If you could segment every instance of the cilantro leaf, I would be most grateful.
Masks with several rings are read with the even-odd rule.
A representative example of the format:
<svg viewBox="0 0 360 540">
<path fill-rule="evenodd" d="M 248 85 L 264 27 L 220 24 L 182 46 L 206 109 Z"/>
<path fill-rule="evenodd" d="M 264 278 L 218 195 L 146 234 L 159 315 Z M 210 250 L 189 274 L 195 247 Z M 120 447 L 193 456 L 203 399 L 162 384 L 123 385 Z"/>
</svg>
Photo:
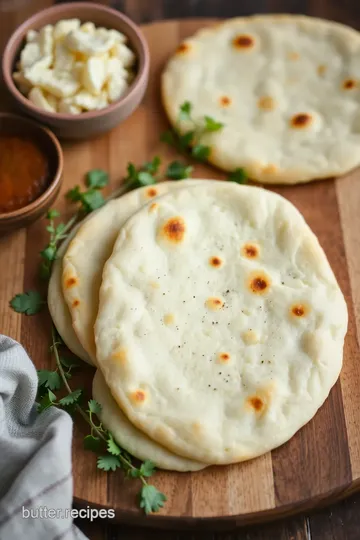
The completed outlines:
<svg viewBox="0 0 360 540">
<path fill-rule="evenodd" d="M 38 403 L 38 412 L 41 412 L 52 406 L 55 401 L 56 401 L 56 397 L 54 393 L 49 389 L 48 388 L 48 392 L 41 398 L 40 403 Z"/>
<path fill-rule="evenodd" d="M 137 171 L 135 166 L 133 163 L 129 162 L 127 168 L 128 175 L 127 179 L 130 180 L 130 179 L 135 180 L 137 176 Z"/>
<path fill-rule="evenodd" d="M 99 416 L 102 410 L 102 408 L 101 404 L 96 401 L 95 399 L 92 399 L 88 401 L 88 408 L 90 412 Z"/>
<path fill-rule="evenodd" d="M 75 202 L 77 202 L 81 200 L 81 195 L 80 186 L 77 185 L 66 193 L 66 197 L 72 201 Z"/>
<path fill-rule="evenodd" d="M 121 465 L 120 461 L 118 457 L 113 455 L 102 455 L 104 456 L 99 456 L 97 462 L 97 467 L 102 470 L 107 471 L 111 470 L 115 472 L 116 469 L 121 467 Z"/>
<path fill-rule="evenodd" d="M 193 168 L 192 166 L 188 166 L 184 163 L 180 161 L 174 161 L 169 164 L 167 169 L 166 172 L 166 177 L 175 180 L 179 180 L 187 178 L 189 178 L 191 175 Z"/>
<path fill-rule="evenodd" d="M 109 176 L 107 172 L 101 169 L 93 169 L 86 174 L 86 184 L 89 188 L 96 189 L 101 189 L 105 187 L 108 183 L 109 179 Z"/>
<path fill-rule="evenodd" d="M 99 191 L 95 190 L 91 190 L 89 191 L 84 193 L 81 198 L 82 202 L 86 205 L 86 210 L 90 212 L 94 210 L 99 208 L 104 205 L 105 201 L 102 195 Z"/>
<path fill-rule="evenodd" d="M 51 220 L 55 218 L 60 216 L 60 212 L 58 210 L 54 209 L 49 209 L 46 215 L 46 218 L 50 220 Z"/>
<path fill-rule="evenodd" d="M 78 403 L 79 400 L 82 393 L 82 389 L 77 389 L 60 399 L 59 402 L 60 405 L 65 406 L 74 404 Z"/>
<path fill-rule="evenodd" d="M 181 121 L 189 120 L 192 108 L 192 104 L 188 101 L 186 101 L 180 106 L 180 110 L 179 114 L 178 119 L 181 123 Z"/>
<path fill-rule="evenodd" d="M 69 369 L 71 369 L 75 367 L 79 367 L 79 363 L 76 360 L 77 357 L 73 356 L 69 356 L 63 357 L 65 356 L 60 356 L 60 361 L 63 366 Z"/>
<path fill-rule="evenodd" d="M 193 157 L 200 161 L 204 161 L 209 157 L 210 153 L 210 148 L 211 147 L 200 144 L 198 144 L 193 147 L 191 152 Z"/>
<path fill-rule="evenodd" d="M 142 171 L 138 173 L 137 178 L 140 185 L 141 186 L 151 185 L 155 183 L 156 183 L 156 181 L 154 177 L 148 172 L 144 171 Z"/>
<path fill-rule="evenodd" d="M 56 258 L 57 248 L 53 245 L 48 245 L 44 250 L 40 251 L 40 256 L 44 259 L 48 261 L 54 261 Z"/>
<path fill-rule="evenodd" d="M 51 272 L 51 263 L 50 265 L 48 261 L 43 261 L 40 266 L 40 278 L 43 280 L 47 280 L 50 278 Z"/>
<path fill-rule="evenodd" d="M 161 160 L 159 156 L 155 156 L 151 162 L 147 162 L 142 166 L 143 171 L 149 172 L 152 175 L 156 174 L 158 171 L 159 167 L 161 163 Z"/>
<path fill-rule="evenodd" d="M 54 371 L 43 370 L 39 370 L 37 371 L 39 386 L 43 385 L 48 388 L 52 390 L 57 390 L 61 388 L 62 384 L 62 382 L 58 372 Z"/>
<path fill-rule="evenodd" d="M 204 118 L 205 126 L 205 130 L 209 132 L 214 132 L 220 130 L 224 125 L 223 123 L 219 122 L 208 116 L 205 116 Z"/>
<path fill-rule="evenodd" d="M 163 132 L 160 136 L 160 141 L 168 144 L 172 146 L 176 145 L 174 133 L 170 130 L 167 131 Z"/>
<path fill-rule="evenodd" d="M 10 302 L 10 305 L 14 311 L 28 315 L 33 315 L 38 313 L 42 309 L 44 302 L 39 292 L 35 291 L 27 291 L 27 292 L 20 294 L 15 295 Z"/>
<path fill-rule="evenodd" d="M 89 450 L 94 452 L 97 453 L 101 450 L 103 441 L 98 437 L 94 437 L 93 435 L 88 435 L 84 437 L 84 448 L 85 450 Z"/>
<path fill-rule="evenodd" d="M 121 450 L 114 440 L 111 434 L 109 434 L 109 438 L 107 442 L 107 451 L 111 454 L 115 456 L 117 456 L 121 454 Z"/>
<path fill-rule="evenodd" d="M 229 174 L 228 178 L 228 182 L 229 181 L 235 182 L 239 184 L 243 184 L 247 183 L 248 179 L 248 176 L 246 172 L 243 168 L 238 168 L 233 171 L 233 172 Z"/>
<path fill-rule="evenodd" d="M 140 508 L 143 508 L 146 514 L 154 512 L 158 512 L 160 508 L 164 506 L 164 502 L 167 500 L 166 496 L 162 493 L 154 486 L 145 484 L 142 488 L 140 494 Z"/>
<path fill-rule="evenodd" d="M 140 472 L 141 476 L 146 477 L 150 477 L 154 474 L 155 470 L 155 465 L 151 460 L 147 460 L 141 465 L 140 470 Z"/>
<path fill-rule="evenodd" d="M 179 136 L 179 142 L 181 149 L 186 150 L 193 140 L 195 135 L 195 131 L 189 131 L 184 134 Z"/>
</svg>

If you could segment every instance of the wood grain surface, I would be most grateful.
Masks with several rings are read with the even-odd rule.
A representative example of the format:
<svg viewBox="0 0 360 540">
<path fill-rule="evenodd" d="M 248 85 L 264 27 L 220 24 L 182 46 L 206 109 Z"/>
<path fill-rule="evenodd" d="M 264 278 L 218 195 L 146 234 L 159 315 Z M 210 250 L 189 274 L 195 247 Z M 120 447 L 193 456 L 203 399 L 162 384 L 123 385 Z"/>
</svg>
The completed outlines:
<svg viewBox="0 0 360 540">
<path fill-rule="evenodd" d="M 349 330 L 346 342 L 344 368 L 339 382 L 318 415 L 290 443 L 254 462 L 205 473 L 206 489 L 199 475 L 159 475 L 158 482 L 170 497 L 162 520 L 168 517 L 174 529 L 180 524 L 171 518 L 182 515 L 181 525 L 189 525 L 188 516 L 216 515 L 220 512 L 229 515 L 240 514 L 235 524 L 267 517 L 269 510 L 277 516 L 326 502 L 358 488 L 360 473 L 360 439 L 359 435 L 360 373 L 357 369 L 360 311 L 359 205 L 360 201 L 359 172 L 355 172 L 347 177 L 299 187 L 278 190 L 298 207 L 320 239 L 346 296 L 349 309 Z M 159 101 L 157 85 L 152 83 L 142 106 L 131 119 L 108 135 L 85 144 L 63 145 L 65 152 L 65 189 L 79 182 L 87 170 L 93 167 L 102 167 L 110 170 L 113 188 L 119 185 L 129 159 L 139 164 L 158 152 L 168 160 L 174 155 L 158 141 L 158 134 L 166 124 Z M 329 510 L 318 513 L 310 518 L 296 518 L 286 522 L 243 530 L 237 533 L 202 533 L 151 531 L 98 523 L 79 524 L 88 536 L 97 540 L 154 538 L 161 540 L 196 538 L 207 540 L 273 539 L 286 540 L 359 539 L 359 496 Z M 35 286 L 38 260 L 36 255 L 45 241 L 43 223 L 37 222 L 26 231 L 22 230 L 0 240 L 0 267 L 5 287 L 0 288 L 0 331 L 16 338 L 25 346 L 38 366 L 48 365 L 47 346 L 49 322 L 45 314 L 35 318 L 22 318 L 7 309 L 7 302 L 15 293 Z M 96 471 L 93 455 L 82 451 L 81 442 L 86 427 L 78 423 L 74 443 L 75 496 L 80 499 L 119 508 L 119 515 L 139 524 L 142 518 L 133 509 L 133 498 L 137 489 L 134 484 L 124 481 L 120 474 L 107 475 Z M 149 25 L 145 30 L 151 49 L 153 62 L 151 81 L 156 79 L 167 56 L 176 43 L 206 21 L 197 21 Z M 169 10 L 164 14 L 164 1 L 144 2 L 112 2 L 138 20 L 171 15 Z M 328 16 L 351 24 L 349 1 L 340 8 L 333 2 L 309 2 L 311 15 L 323 15 L 324 3 L 328 9 Z M 228 2 L 222 1 L 224 9 L 216 11 L 216 2 L 192 2 L 199 14 L 230 15 Z M 218 171 L 197 167 L 197 176 L 222 176 Z M 60 195 L 57 206 L 68 218 L 72 211 Z M 174 8 L 179 17 L 189 12 L 190 0 Z M 92 374 L 91 368 L 84 367 L 83 373 L 88 385 Z M 242 2 L 241 12 L 252 10 L 249 2 Z M 287 2 L 292 8 L 285 11 L 296 11 L 300 2 Z M 272 10 L 283 11 L 284 2 L 270 2 L 281 6 Z M 213 529 L 224 524 L 212 522 L 208 526 Z M 151 526 L 160 524 L 155 517 Z M 4 20 L 0 15 L 0 27 Z"/>
</svg>

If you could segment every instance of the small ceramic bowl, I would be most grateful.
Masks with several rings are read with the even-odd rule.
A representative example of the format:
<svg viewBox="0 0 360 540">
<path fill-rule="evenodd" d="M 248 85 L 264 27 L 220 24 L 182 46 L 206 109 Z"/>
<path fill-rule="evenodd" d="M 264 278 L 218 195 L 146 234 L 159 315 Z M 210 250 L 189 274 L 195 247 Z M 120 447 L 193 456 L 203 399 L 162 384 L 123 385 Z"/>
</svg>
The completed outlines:
<svg viewBox="0 0 360 540">
<path fill-rule="evenodd" d="M 48 184 L 46 190 L 36 199 L 31 203 L 22 208 L 6 213 L 0 213 L 0 234 L 22 227 L 37 219 L 49 209 L 55 200 L 61 185 L 61 179 L 63 167 L 63 156 L 60 143 L 50 130 L 32 121 L 16 115 L 8 113 L 0 113 L 0 136 L 16 136 L 29 139 L 42 150 L 48 161 Z"/>
<path fill-rule="evenodd" d="M 141 31 L 129 18 L 117 11 L 102 5 L 89 2 L 77 2 L 56 5 L 37 13 L 20 25 L 10 38 L 6 46 L 2 60 L 3 79 L 8 90 L 22 111 L 50 127 L 56 135 L 63 138 L 80 139 L 91 137 L 107 131 L 111 129 L 124 120 L 136 109 L 143 97 L 147 86 L 149 71 L 149 52 L 146 40 Z M 12 74 L 15 70 L 15 64 L 22 49 L 27 31 L 31 29 L 37 30 L 48 24 L 54 24 L 60 20 L 78 18 L 83 22 L 92 21 L 95 25 L 117 30 L 129 37 L 129 42 L 137 57 L 137 73 L 127 92 L 117 101 L 105 108 L 76 115 L 48 112 L 38 108 L 29 101 L 18 89 L 13 81 Z"/>
</svg>

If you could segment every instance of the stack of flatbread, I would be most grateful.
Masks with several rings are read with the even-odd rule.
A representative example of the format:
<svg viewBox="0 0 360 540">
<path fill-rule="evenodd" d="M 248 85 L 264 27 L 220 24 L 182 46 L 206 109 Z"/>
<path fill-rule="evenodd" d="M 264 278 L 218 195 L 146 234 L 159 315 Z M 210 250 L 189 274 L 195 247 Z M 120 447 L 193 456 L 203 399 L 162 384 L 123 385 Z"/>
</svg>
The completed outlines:
<svg viewBox="0 0 360 540">
<path fill-rule="evenodd" d="M 346 304 L 326 257 L 316 238 L 296 208 L 281 196 L 261 188 L 208 180 L 187 180 L 180 182 L 166 182 L 136 190 L 108 203 L 85 220 L 62 246 L 60 256 L 55 262 L 49 288 L 49 307 L 56 326 L 64 341 L 74 353 L 97 368 L 93 383 L 93 396 L 102 406 L 101 419 L 120 445 L 141 460 L 150 459 L 160 468 L 182 471 L 195 471 L 212 464 L 227 464 L 251 459 L 284 443 L 311 419 L 328 395 L 340 373 L 347 322 Z"/>
</svg>

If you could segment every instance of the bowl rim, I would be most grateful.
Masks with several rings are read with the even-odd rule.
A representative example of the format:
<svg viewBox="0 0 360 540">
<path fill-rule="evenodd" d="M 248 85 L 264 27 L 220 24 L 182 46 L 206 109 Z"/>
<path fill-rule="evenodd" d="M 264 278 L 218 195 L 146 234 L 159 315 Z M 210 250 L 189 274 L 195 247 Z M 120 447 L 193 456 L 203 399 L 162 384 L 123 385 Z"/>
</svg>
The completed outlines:
<svg viewBox="0 0 360 540">
<path fill-rule="evenodd" d="M 98 118 L 105 115 L 111 115 L 115 110 L 131 101 L 132 96 L 138 87 L 142 84 L 146 84 L 146 79 L 150 64 L 150 53 L 146 39 L 139 26 L 123 13 L 104 5 L 91 2 L 67 2 L 51 6 L 34 14 L 23 22 L 11 35 L 6 44 L 2 58 L 1 64 L 4 82 L 6 86 L 16 101 L 20 102 L 23 107 L 27 108 L 46 119 L 53 120 L 63 120 L 75 122 L 81 120 Z M 15 42 L 20 36 L 25 37 L 26 31 L 30 28 L 32 23 L 38 19 L 39 15 L 56 14 L 61 14 L 70 8 L 75 9 L 90 8 L 99 12 L 106 12 L 123 21 L 137 35 L 140 45 L 140 50 L 136 51 L 139 62 L 139 68 L 135 78 L 124 95 L 118 100 L 101 109 L 81 113 L 81 115 L 73 115 L 69 113 L 53 113 L 37 107 L 27 98 L 22 94 L 13 81 L 11 69 L 13 64 L 13 60 L 18 49 L 15 50 L 15 54 L 11 54 Z"/>
<path fill-rule="evenodd" d="M 0 112 L 0 119 L 8 118 L 7 119 L 18 122 L 19 124 L 24 123 L 31 124 L 33 128 L 43 132 L 50 142 L 55 150 L 57 155 L 58 161 L 57 167 L 54 175 L 49 180 L 49 184 L 46 190 L 42 194 L 29 204 L 23 207 L 13 211 L 4 213 L 0 213 L 0 222 L 3 223 L 7 221 L 20 219 L 40 207 L 53 195 L 60 185 L 64 162 L 62 149 L 60 143 L 57 138 L 50 129 L 32 120 L 10 112 Z M 0 131 L 0 135 L 5 134 L 6 136 L 6 129 L 4 132 Z"/>
</svg>

